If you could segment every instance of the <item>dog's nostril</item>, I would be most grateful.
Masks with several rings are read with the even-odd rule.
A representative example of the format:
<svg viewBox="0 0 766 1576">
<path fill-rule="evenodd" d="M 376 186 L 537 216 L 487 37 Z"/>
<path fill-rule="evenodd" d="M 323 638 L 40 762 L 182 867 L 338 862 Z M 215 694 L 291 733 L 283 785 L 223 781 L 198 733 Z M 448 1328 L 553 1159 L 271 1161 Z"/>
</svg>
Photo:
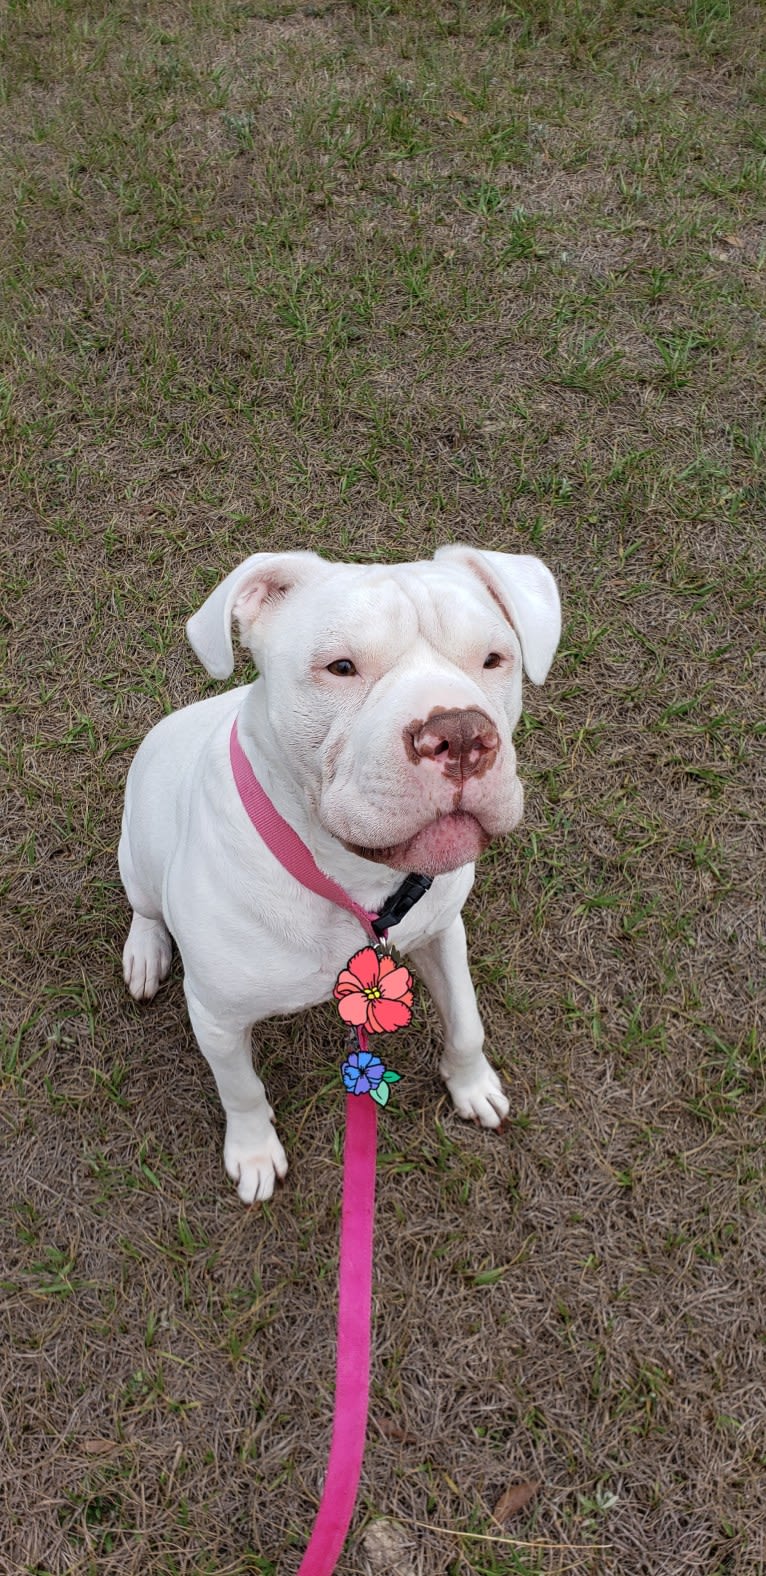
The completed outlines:
<svg viewBox="0 0 766 1576">
<path fill-rule="evenodd" d="M 447 740 L 443 740 L 434 750 L 434 755 L 439 755 L 449 750 L 449 743 Z"/>
</svg>

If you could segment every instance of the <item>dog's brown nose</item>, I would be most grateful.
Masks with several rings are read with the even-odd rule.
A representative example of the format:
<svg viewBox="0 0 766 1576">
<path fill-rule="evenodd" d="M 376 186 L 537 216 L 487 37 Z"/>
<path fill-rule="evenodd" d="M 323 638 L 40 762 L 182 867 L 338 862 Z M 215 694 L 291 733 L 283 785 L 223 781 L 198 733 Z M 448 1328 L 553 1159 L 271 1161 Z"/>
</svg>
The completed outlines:
<svg viewBox="0 0 766 1576">
<path fill-rule="evenodd" d="M 492 766 L 496 758 L 499 742 L 497 731 L 485 713 L 474 708 L 449 710 L 432 715 L 411 737 L 416 758 L 432 759 L 439 764 L 446 777 L 464 779 L 477 773 L 481 774 Z"/>
</svg>

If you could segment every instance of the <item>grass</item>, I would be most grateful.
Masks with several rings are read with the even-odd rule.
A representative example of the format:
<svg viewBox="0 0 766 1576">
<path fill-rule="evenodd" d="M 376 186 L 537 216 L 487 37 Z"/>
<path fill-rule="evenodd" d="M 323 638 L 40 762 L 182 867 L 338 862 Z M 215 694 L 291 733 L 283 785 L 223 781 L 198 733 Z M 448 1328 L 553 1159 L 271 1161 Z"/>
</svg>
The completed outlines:
<svg viewBox="0 0 766 1576">
<path fill-rule="evenodd" d="M 2 620 L 6 856 L 0 1076 L 3 1092 L 3 1528 L 0 1568 L 33 1576 L 273 1572 L 297 1568 L 325 1463 L 332 1377 L 339 1148 L 331 1030 L 322 1012 L 269 1024 L 258 1053 L 292 1163 L 286 1188 L 262 1212 L 244 1213 L 220 1173 L 221 1119 L 208 1074 L 190 1039 L 177 973 L 146 1013 L 126 1001 L 118 972 L 126 915 L 115 866 L 122 783 L 136 743 L 163 712 L 213 690 L 183 646 L 182 623 L 220 576 L 256 546 L 303 547 L 354 558 L 422 557 L 448 539 L 543 555 L 563 586 L 565 636 L 548 686 L 528 692 L 517 744 L 529 798 L 520 834 L 485 856 L 467 916 L 473 965 L 495 1057 L 513 1094 L 512 1119 L 501 1141 L 462 1127 L 449 1112 L 434 1074 L 437 1045 L 425 1010 L 382 1141 L 372 1420 L 357 1519 L 340 1571 L 356 1574 L 375 1553 L 366 1531 L 383 1517 L 405 1530 L 405 1572 L 642 1574 L 684 1568 L 712 1576 L 750 1576 L 764 1566 L 757 1276 L 763 1250 L 760 755 L 765 383 L 757 346 L 766 260 L 763 23 L 759 8 L 718 0 L 501 4 L 200 0 L 181 8 L 82 0 L 17 0 L 0 34 Z M 491 1514 L 509 1482 L 542 1485 L 505 1528 Z"/>
</svg>

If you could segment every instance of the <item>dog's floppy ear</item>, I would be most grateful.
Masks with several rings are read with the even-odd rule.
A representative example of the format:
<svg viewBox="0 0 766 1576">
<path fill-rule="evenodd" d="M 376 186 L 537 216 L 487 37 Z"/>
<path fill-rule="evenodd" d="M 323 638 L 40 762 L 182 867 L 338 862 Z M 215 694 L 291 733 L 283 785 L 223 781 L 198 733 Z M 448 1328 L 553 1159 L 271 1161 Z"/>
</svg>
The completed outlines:
<svg viewBox="0 0 766 1576">
<path fill-rule="evenodd" d="M 516 633 L 520 643 L 524 668 L 533 683 L 542 685 L 548 673 L 561 635 L 561 613 L 559 595 L 553 576 L 541 560 L 533 556 L 486 551 L 462 546 L 449 546 L 437 550 L 434 557 L 460 563 L 475 574 L 493 598 Z"/>
<path fill-rule="evenodd" d="M 220 679 L 227 679 L 233 671 L 234 661 L 231 630 L 232 618 L 236 616 L 243 642 L 259 615 L 276 605 L 294 589 L 330 567 L 315 552 L 294 552 L 253 554 L 228 575 L 212 592 L 199 610 L 187 622 L 186 633 L 192 648 L 211 676 Z"/>
</svg>

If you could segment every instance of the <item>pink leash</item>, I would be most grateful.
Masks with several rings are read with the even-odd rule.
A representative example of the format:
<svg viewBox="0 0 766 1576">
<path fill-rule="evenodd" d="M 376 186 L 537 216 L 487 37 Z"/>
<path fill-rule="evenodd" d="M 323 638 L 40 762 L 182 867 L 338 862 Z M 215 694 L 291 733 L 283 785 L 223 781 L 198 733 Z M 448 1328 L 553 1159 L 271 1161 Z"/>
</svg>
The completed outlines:
<svg viewBox="0 0 766 1576">
<path fill-rule="evenodd" d="M 377 1112 L 373 1101 L 347 1093 L 341 1230 L 339 1260 L 339 1292 L 335 1399 L 331 1446 L 323 1491 L 312 1533 L 297 1576 L 331 1576 L 343 1546 L 354 1508 L 364 1452 L 368 1410 Z M 257 779 L 239 741 L 236 720 L 230 734 L 230 757 L 235 781 L 246 812 L 268 848 L 293 877 L 313 891 L 354 913 L 377 944 L 379 938 L 373 927 L 374 916 L 352 900 L 341 887 L 319 869 L 307 847 L 271 803 Z"/>
<path fill-rule="evenodd" d="M 306 1551 L 297 1576 L 329 1576 L 335 1569 L 353 1514 L 365 1445 L 369 1394 L 374 1196 L 375 1192 L 377 1111 L 372 1100 L 346 1095 L 346 1131 L 344 1151 L 343 1201 L 339 1260 L 339 1293 L 335 1399 L 331 1447 L 322 1497 Z"/>
</svg>

